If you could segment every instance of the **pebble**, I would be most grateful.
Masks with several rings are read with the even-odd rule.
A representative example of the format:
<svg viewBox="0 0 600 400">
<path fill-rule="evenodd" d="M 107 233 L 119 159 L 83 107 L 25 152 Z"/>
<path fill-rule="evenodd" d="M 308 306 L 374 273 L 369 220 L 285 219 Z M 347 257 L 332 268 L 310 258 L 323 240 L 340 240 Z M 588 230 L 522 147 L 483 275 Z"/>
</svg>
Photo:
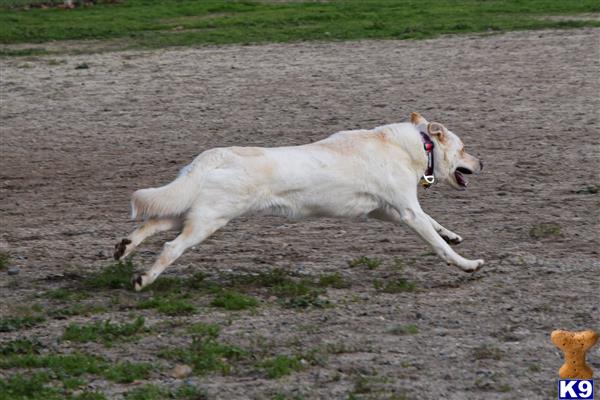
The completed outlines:
<svg viewBox="0 0 600 400">
<path fill-rule="evenodd" d="M 96 253 L 97 258 L 98 257 L 104 259 L 109 257 L 109 255 L 105 250 L 101 250 Z"/>
<path fill-rule="evenodd" d="M 20 268 L 16 267 L 10 267 L 7 271 L 8 275 L 15 275 L 19 274 L 20 270 Z"/>
<path fill-rule="evenodd" d="M 182 379 L 188 376 L 192 373 L 192 369 L 190 366 L 183 364 L 177 364 L 173 370 L 172 370 L 170 375 L 174 378 L 178 379 Z"/>
</svg>

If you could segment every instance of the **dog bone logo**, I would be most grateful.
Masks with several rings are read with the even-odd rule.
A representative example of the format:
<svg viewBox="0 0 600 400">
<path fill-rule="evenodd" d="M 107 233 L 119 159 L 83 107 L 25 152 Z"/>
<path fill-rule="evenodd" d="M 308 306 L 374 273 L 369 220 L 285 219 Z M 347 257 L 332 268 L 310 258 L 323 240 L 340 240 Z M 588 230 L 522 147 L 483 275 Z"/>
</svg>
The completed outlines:
<svg viewBox="0 0 600 400">
<path fill-rule="evenodd" d="M 594 331 L 590 330 L 579 332 L 572 332 L 561 330 L 556 330 L 551 333 L 551 340 L 564 354 L 565 358 L 564 363 L 559 370 L 559 375 L 561 379 L 591 379 L 593 375 L 592 369 L 586 362 L 585 358 L 587 350 L 594 346 L 598 339 L 598 333 Z"/>
</svg>

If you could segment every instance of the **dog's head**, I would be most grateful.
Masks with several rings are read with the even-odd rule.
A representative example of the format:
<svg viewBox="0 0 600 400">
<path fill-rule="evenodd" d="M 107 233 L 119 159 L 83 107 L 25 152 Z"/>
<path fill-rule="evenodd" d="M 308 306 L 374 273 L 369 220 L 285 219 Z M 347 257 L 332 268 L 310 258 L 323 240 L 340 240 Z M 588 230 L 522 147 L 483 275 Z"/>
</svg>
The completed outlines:
<svg viewBox="0 0 600 400">
<path fill-rule="evenodd" d="M 468 184 L 465 175 L 482 172 L 483 167 L 483 163 L 477 158 L 467 153 L 464 148 L 464 145 L 458 136 L 439 123 L 435 122 L 429 122 L 418 113 L 411 113 L 411 123 L 417 127 L 420 131 L 428 134 L 435 142 L 435 169 L 434 174 L 437 180 L 444 181 L 457 190 L 465 190 Z"/>
</svg>

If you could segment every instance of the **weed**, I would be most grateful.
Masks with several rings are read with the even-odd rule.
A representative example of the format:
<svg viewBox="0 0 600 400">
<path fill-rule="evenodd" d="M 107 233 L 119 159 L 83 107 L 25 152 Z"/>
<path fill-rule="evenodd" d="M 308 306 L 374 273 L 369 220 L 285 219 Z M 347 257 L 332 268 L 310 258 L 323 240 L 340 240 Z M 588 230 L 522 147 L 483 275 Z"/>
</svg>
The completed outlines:
<svg viewBox="0 0 600 400">
<path fill-rule="evenodd" d="M 530 230 L 529 233 L 530 236 L 535 239 L 540 239 L 552 237 L 561 237 L 563 236 L 560 225 L 553 223 L 542 223 L 533 226 Z"/>
<path fill-rule="evenodd" d="M 323 275 L 319 279 L 319 286 L 324 287 L 332 287 L 338 289 L 347 288 L 351 287 L 351 283 L 343 278 L 339 272 Z"/>
<path fill-rule="evenodd" d="M 379 259 L 374 258 L 372 259 L 366 256 L 362 256 L 360 257 L 352 260 L 348 262 L 349 267 L 365 266 L 369 269 L 371 270 L 375 269 L 380 266 L 381 262 Z"/>
<path fill-rule="evenodd" d="M 131 323 L 114 324 L 107 320 L 103 322 L 98 322 L 86 325 L 70 324 L 66 329 L 62 339 L 77 342 L 92 342 L 101 341 L 108 346 L 114 341 L 132 338 L 145 330 L 143 317 L 139 317 Z"/>
<path fill-rule="evenodd" d="M 291 280 L 287 272 L 279 267 L 274 269 L 266 272 L 262 272 L 255 276 L 247 276 L 238 278 L 238 284 L 245 285 L 252 285 L 270 288 L 283 285 L 290 282 Z"/>
<path fill-rule="evenodd" d="M 48 374 L 40 373 L 29 377 L 25 377 L 19 374 L 13 376 L 5 380 L 0 378 L 0 400 L 25 399 L 47 399 L 51 400 L 60 399 L 58 389 L 45 386 L 49 379 Z"/>
<path fill-rule="evenodd" d="M 101 271 L 88 277 L 84 282 L 85 286 L 90 289 L 122 289 L 131 288 L 131 277 L 135 269 L 131 260 L 128 260 L 124 263 L 120 262 L 109 265 Z"/>
<path fill-rule="evenodd" d="M 17 339 L 7 343 L 0 348 L 0 354 L 5 356 L 19 354 L 38 354 L 43 347 L 41 343 L 37 339 L 33 340 L 27 339 Z"/>
<path fill-rule="evenodd" d="M 216 295 L 216 296 L 211 303 L 212 306 L 224 308 L 227 310 L 243 310 L 251 308 L 258 306 L 258 302 L 255 298 L 244 295 L 238 292 L 229 290 L 225 290 Z"/>
<path fill-rule="evenodd" d="M 600 185 L 590 185 L 583 187 L 575 191 L 575 193 L 580 194 L 597 194 L 600 190 Z"/>
<path fill-rule="evenodd" d="M 289 280 L 277 285 L 270 289 L 271 294 L 281 297 L 283 305 L 289 308 L 306 308 L 310 306 L 321 307 L 325 307 L 329 304 L 327 301 L 320 298 L 320 294 L 324 293 L 323 289 L 314 286 L 309 280 L 305 279 L 306 280 L 297 281 Z"/>
<path fill-rule="evenodd" d="M 195 386 L 185 385 L 179 387 L 179 388 L 170 390 L 156 385 L 149 384 L 135 389 L 124 394 L 125 400 L 161 400 L 166 399 L 189 400 L 205 400 L 208 398 L 206 394 Z"/>
<path fill-rule="evenodd" d="M 416 325 L 412 324 L 409 324 L 405 325 L 398 325 L 391 329 L 389 333 L 396 335 L 414 335 L 419 333 L 418 327 Z"/>
<path fill-rule="evenodd" d="M 410 292 L 415 291 L 416 287 L 415 283 L 409 281 L 403 278 L 398 278 L 390 280 L 382 281 L 379 280 L 374 282 L 375 289 L 381 292 L 388 293 L 395 293 Z"/>
<path fill-rule="evenodd" d="M 231 370 L 231 362 L 240 359 L 245 356 L 245 352 L 237 347 L 222 343 L 217 340 L 219 335 L 219 328 L 215 325 L 199 324 L 195 324 L 187 330 L 192 333 L 192 344 L 187 348 L 176 348 L 163 350 L 159 354 L 161 357 L 181 362 L 192 366 L 194 370 L 197 374 L 204 374 L 213 371 L 220 371 L 225 374 Z"/>
<path fill-rule="evenodd" d="M 104 372 L 103 375 L 106 379 L 119 383 L 130 383 L 135 380 L 147 378 L 152 368 L 150 364 L 144 363 L 139 363 L 123 362 L 115 365 Z"/>
<path fill-rule="evenodd" d="M 156 385 L 149 384 L 135 389 L 124 394 L 124 398 L 127 400 L 162 400 L 168 398 L 168 394 L 167 390 Z"/>
<path fill-rule="evenodd" d="M 10 256 L 8 252 L 4 251 L 0 251 L 0 270 L 3 270 L 7 268 L 9 262 Z"/>
<path fill-rule="evenodd" d="M 65 288 L 56 289 L 47 291 L 42 295 L 45 297 L 56 300 L 61 300 L 78 301 L 83 300 L 89 297 L 87 293 L 79 291 L 69 290 Z"/>
<path fill-rule="evenodd" d="M 531 364 L 530 366 L 529 364 L 528 370 L 532 372 L 540 372 L 541 370 L 540 366 L 536 364 Z"/>
<path fill-rule="evenodd" d="M 364 375 L 361 375 L 355 379 L 354 382 L 353 393 L 358 394 L 362 394 L 371 393 L 373 390 L 373 386 L 371 381 L 369 377 Z"/>
<path fill-rule="evenodd" d="M 480 360 L 484 359 L 499 360 L 503 358 L 504 352 L 500 349 L 491 345 L 483 344 L 473 349 L 472 353 L 474 358 Z"/>
<path fill-rule="evenodd" d="M 63 355 L 56 354 L 40 355 L 34 353 L 20 354 L 14 353 L 0 359 L 0 369 L 19 368 L 44 368 L 50 371 L 52 378 L 60 379 L 65 387 L 70 388 L 81 386 L 86 383 L 74 378 L 80 377 L 85 374 L 92 374 L 101 376 L 111 381 L 122 383 L 129 383 L 135 380 L 147 378 L 151 369 L 151 365 L 144 363 L 123 362 L 114 364 L 107 361 L 100 357 L 79 353 L 75 353 Z"/>
<path fill-rule="evenodd" d="M 67 318 L 71 316 L 80 315 L 89 315 L 104 312 L 108 310 L 106 307 L 100 305 L 92 304 L 88 304 L 76 303 L 69 306 L 56 308 L 49 311 L 48 314 L 50 316 L 57 319 L 63 319 Z"/>
<path fill-rule="evenodd" d="M 100 358 L 78 353 L 63 355 L 53 354 L 40 356 L 35 354 L 13 355 L 0 359 L 0 368 L 4 369 L 13 368 L 46 368 L 52 371 L 56 376 L 65 377 L 80 376 L 85 373 L 96 374 L 100 374 L 106 367 L 105 362 Z"/>
<path fill-rule="evenodd" d="M 10 332 L 33 327 L 45 321 L 45 318 L 41 316 L 25 316 L 21 317 L 15 316 L 14 317 L 0 318 L 0 332 Z"/>
<path fill-rule="evenodd" d="M 169 316 L 188 315 L 192 314 L 196 312 L 196 307 L 192 304 L 183 296 L 170 295 L 166 296 L 156 296 L 149 299 L 143 300 L 138 303 L 137 308 L 142 309 L 147 309 L 151 308 L 155 309 L 161 313 Z"/>
<path fill-rule="evenodd" d="M 181 386 L 174 391 L 171 391 L 171 398 L 185 400 L 208 400 L 208 395 L 197 387 L 185 384 L 187 385 Z"/>
<path fill-rule="evenodd" d="M 280 355 L 273 358 L 266 360 L 261 363 L 262 368 L 266 371 L 268 378 L 273 379 L 277 379 L 283 376 L 288 375 L 295 371 L 302 369 L 302 365 L 299 358 L 292 356 Z"/>
<path fill-rule="evenodd" d="M 218 325 L 214 324 L 197 323 L 188 327 L 187 332 L 193 335 L 201 338 L 214 339 L 218 338 L 220 334 L 220 328 Z"/>
</svg>

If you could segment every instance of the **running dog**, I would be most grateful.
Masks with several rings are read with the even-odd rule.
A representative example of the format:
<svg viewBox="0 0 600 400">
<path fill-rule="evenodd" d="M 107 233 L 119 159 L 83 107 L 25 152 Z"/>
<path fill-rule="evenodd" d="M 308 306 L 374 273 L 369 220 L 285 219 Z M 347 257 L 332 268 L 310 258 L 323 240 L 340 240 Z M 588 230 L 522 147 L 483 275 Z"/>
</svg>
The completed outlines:
<svg viewBox="0 0 600 400">
<path fill-rule="evenodd" d="M 417 196 L 419 183 L 428 188 L 434 181 L 445 182 L 457 190 L 465 190 L 468 182 L 464 175 L 481 172 L 483 165 L 481 161 L 466 152 L 460 139 L 440 123 L 429 122 L 418 113 L 411 113 L 411 123 L 389 124 L 369 130 L 342 131 L 318 142 L 297 146 L 268 148 L 252 147 L 215 148 L 203 152 L 184 168 L 173 182 L 161 187 L 137 190 L 131 200 L 132 219 L 143 218 L 144 223 L 116 245 L 114 255 L 116 261 L 126 257 L 146 238 L 161 231 L 181 228 L 181 233 L 172 241 L 165 243 L 163 250 L 150 270 L 133 277 L 134 288 L 138 291 L 150 284 L 187 249 L 198 244 L 236 217 L 257 212 L 300 218 L 315 216 L 349 218 L 364 216 L 408 225 L 445 261 L 467 272 L 475 272 L 485 263 L 482 259 L 468 260 L 456 253 L 449 245 L 460 243 L 463 238 L 438 223 L 421 209 Z"/>
</svg>

